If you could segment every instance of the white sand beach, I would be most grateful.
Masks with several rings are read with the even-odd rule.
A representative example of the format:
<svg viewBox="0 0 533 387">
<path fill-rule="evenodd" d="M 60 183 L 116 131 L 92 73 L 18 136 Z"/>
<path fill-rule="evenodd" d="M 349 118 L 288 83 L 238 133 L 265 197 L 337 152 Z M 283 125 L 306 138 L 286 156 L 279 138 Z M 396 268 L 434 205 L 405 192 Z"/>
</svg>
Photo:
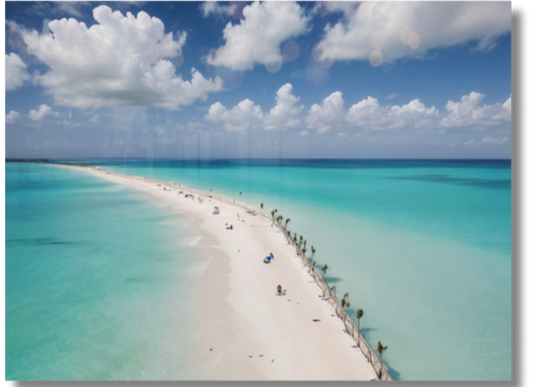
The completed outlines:
<svg viewBox="0 0 533 387">
<path fill-rule="evenodd" d="M 73 169 L 82 170 L 114 183 L 121 184 L 151 195 L 156 199 L 169 204 L 178 212 L 184 214 L 199 226 L 212 242 L 211 260 L 203 273 L 199 287 L 206 306 L 202 309 L 204 324 L 201 343 L 193 355 L 203 371 L 197 378 L 207 380 L 376 380 L 376 372 L 356 345 L 354 339 L 344 331 L 344 324 L 336 315 L 331 304 L 321 298 L 322 292 L 280 230 L 260 214 L 259 208 L 244 205 L 208 192 L 201 192 L 182 186 L 108 172 L 94 167 L 67 166 Z M 272 252 L 276 258 L 269 264 L 265 264 L 262 259 Z M 275 289 L 279 283 L 286 291 L 286 295 L 278 296 Z M 212 215 L 216 206 L 221 212 L 217 215 Z M 194 199 L 185 197 L 186 193 L 194 195 Z M 233 230 L 227 230 L 225 225 L 233 225 Z"/>
</svg>

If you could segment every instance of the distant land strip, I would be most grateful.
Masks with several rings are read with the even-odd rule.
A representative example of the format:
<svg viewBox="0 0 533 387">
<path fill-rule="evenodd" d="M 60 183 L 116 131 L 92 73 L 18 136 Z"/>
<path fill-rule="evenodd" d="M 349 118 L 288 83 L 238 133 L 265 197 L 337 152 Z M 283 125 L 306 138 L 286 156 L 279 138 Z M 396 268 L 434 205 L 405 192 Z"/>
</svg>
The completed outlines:
<svg viewBox="0 0 533 387">
<path fill-rule="evenodd" d="M 5 161 L 7 163 L 41 163 L 52 164 L 52 162 L 50 160 L 46 159 L 22 159 L 10 158 L 6 158 Z"/>
</svg>

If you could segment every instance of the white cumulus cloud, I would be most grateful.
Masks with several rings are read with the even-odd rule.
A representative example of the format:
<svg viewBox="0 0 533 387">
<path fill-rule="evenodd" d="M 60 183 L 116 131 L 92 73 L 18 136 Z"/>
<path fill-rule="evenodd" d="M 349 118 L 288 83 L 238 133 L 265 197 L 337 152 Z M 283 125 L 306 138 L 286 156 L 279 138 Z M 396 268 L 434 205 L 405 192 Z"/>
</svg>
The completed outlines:
<svg viewBox="0 0 533 387">
<path fill-rule="evenodd" d="M 368 130 L 409 130 L 440 131 L 450 128 L 457 128 L 467 130 L 483 130 L 489 128 L 508 128 L 511 120 L 511 97 L 502 104 L 498 103 L 491 105 L 480 105 L 484 95 L 473 91 L 468 95 L 463 96 L 460 102 L 449 101 L 446 105 L 446 114 L 442 115 L 436 107 L 428 107 L 417 98 L 404 105 L 381 105 L 377 99 L 370 96 L 352 105 L 346 113 L 344 109 L 344 100 L 340 91 L 336 91 L 329 96 L 320 104 L 314 104 L 309 111 L 307 117 L 308 129 L 314 130 L 321 133 L 351 129 Z"/>
<path fill-rule="evenodd" d="M 58 117 L 59 113 L 54 111 L 51 107 L 45 104 L 41 104 L 36 110 L 34 109 L 30 110 L 29 114 L 29 118 L 34 121 L 41 121 L 47 118 L 52 117 Z"/>
<path fill-rule="evenodd" d="M 5 118 L 6 124 L 12 124 L 16 122 L 20 117 L 20 113 L 17 112 L 13 110 L 11 110 L 6 116 Z"/>
<path fill-rule="evenodd" d="M 433 106 L 429 108 L 427 107 L 417 98 L 404 105 L 400 106 L 396 105 L 391 107 L 389 112 L 387 114 L 390 119 L 389 128 L 415 128 L 415 129 L 427 127 L 433 124 L 439 115 L 439 111 Z"/>
<path fill-rule="evenodd" d="M 511 122 L 511 96 L 502 104 L 498 103 L 491 105 L 481 105 L 484 95 L 474 91 L 469 94 L 462 97 L 460 102 L 447 101 L 446 108 L 449 114 L 440 121 L 440 126 L 462 128 L 485 129 L 489 127 L 499 126 Z"/>
<path fill-rule="evenodd" d="M 221 15 L 232 16 L 237 6 L 234 2 L 227 5 L 222 5 L 216 0 L 206 0 L 200 7 L 204 13 L 204 17 L 212 14 L 217 15 Z"/>
<path fill-rule="evenodd" d="M 344 100 L 341 91 L 336 91 L 326 98 L 323 101 L 321 105 L 315 104 L 311 106 L 307 118 L 308 128 L 315 130 L 319 133 L 325 133 L 339 128 L 339 125 L 343 124 L 345 114 L 344 109 Z"/>
<path fill-rule="evenodd" d="M 383 61 L 391 61 L 404 57 L 419 57 L 424 55 L 428 50 L 452 46 L 469 42 L 477 42 L 477 48 L 487 50 L 493 47 L 498 36 L 511 31 L 511 4 L 507 2 L 363 2 L 356 6 L 345 4 L 321 4 L 318 9 L 343 12 L 344 17 L 334 25 L 327 24 L 321 44 L 327 48 L 318 53 L 318 61 L 345 60 L 369 60 L 372 54 L 372 65 L 379 65 Z"/>
<path fill-rule="evenodd" d="M 25 83 L 23 82 L 29 81 L 31 77 L 27 72 L 27 66 L 17 54 L 13 53 L 5 56 L 5 69 L 6 91 L 10 91 L 15 90 L 20 87 Z"/>
<path fill-rule="evenodd" d="M 114 12 L 107 6 L 102 5 L 93 9 L 93 16 L 97 23 L 88 28 L 85 23 L 72 19 L 53 20 L 49 23 L 50 33 L 41 35 L 36 31 L 21 30 L 21 33 L 29 51 L 49 67 L 49 71 L 39 77 L 39 81 L 53 96 L 57 104 L 82 108 L 95 108 L 115 106 L 153 106 L 171 109 L 178 109 L 184 105 L 188 105 L 199 99 L 205 100 L 208 94 L 222 90 L 221 78 L 207 79 L 193 68 L 191 81 L 184 80 L 181 75 L 176 75 L 176 68 L 168 58 L 180 58 L 186 39 L 186 33 L 165 33 L 165 27 L 162 21 L 142 11 L 135 16 L 128 12 L 125 17 L 119 10 Z"/>
<path fill-rule="evenodd" d="M 383 129 L 390 124 L 390 120 L 389 115 L 390 111 L 390 107 L 381 107 L 378 100 L 369 96 L 355 104 L 350 108 L 346 116 L 346 120 L 350 123 L 350 126 L 366 129 Z"/>
<path fill-rule="evenodd" d="M 468 130 L 475 130 L 491 128 L 500 129 L 508 129 L 511 118 L 511 98 L 502 104 L 481 105 L 482 94 L 475 92 L 463 96 L 460 102 L 447 101 L 445 113 L 441 113 L 435 106 L 426 106 L 418 97 L 403 105 L 381 104 L 377 99 L 370 96 L 346 108 L 342 92 L 335 91 L 321 102 L 313 104 L 306 114 L 300 98 L 293 95 L 293 86 L 288 82 L 277 91 L 275 99 L 275 106 L 268 111 L 264 110 L 249 99 L 245 99 L 230 110 L 219 102 L 212 104 L 204 120 L 224 125 L 227 130 L 234 131 L 251 129 L 278 130 L 285 130 L 293 128 L 303 129 L 306 134 L 310 132 L 340 134 L 350 132 L 403 131 L 440 132 L 459 129 Z"/>
<path fill-rule="evenodd" d="M 292 94 L 293 86 L 289 83 L 287 83 L 278 90 L 276 96 L 276 104 L 265 117 L 264 124 L 264 128 L 267 130 L 282 130 L 299 126 L 301 122 L 300 112 L 305 108 L 300 102 L 301 97 L 297 97 Z"/>
<path fill-rule="evenodd" d="M 263 118 L 263 114 L 262 109 L 249 99 L 245 99 L 239 103 L 230 110 L 228 110 L 219 102 L 217 102 L 211 106 L 205 118 L 206 120 L 223 124 L 226 130 L 231 131 L 241 131 L 251 129 L 260 124 Z"/>
<path fill-rule="evenodd" d="M 316 104 L 311 107 L 307 117 L 308 128 L 313 129 L 320 133 L 325 133 L 334 130 L 350 129 L 373 130 L 416 129 L 428 126 L 435 122 L 440 112 L 434 107 L 428 108 L 418 99 L 413 100 L 407 104 L 401 106 L 397 105 L 393 106 L 387 105 L 381 106 L 378 100 L 370 96 L 352 105 L 348 111 L 344 111 L 344 102 L 341 92 L 337 91 L 325 99 L 321 105 Z"/>
<path fill-rule="evenodd" d="M 249 129 L 282 130 L 298 127 L 302 120 L 300 112 L 305 108 L 300 102 L 300 98 L 292 95 L 293 87 L 289 82 L 278 90 L 275 98 L 276 102 L 274 107 L 267 113 L 263 112 L 262 108 L 249 99 L 244 100 L 229 110 L 219 102 L 216 103 L 211 106 L 205 119 L 212 122 L 223 124 L 226 129 L 230 131 L 245 130 Z"/>
<path fill-rule="evenodd" d="M 207 55 L 206 59 L 207 63 L 216 66 L 221 66 L 240 71 L 252 69 L 255 63 L 264 64 L 269 71 L 275 72 L 281 68 L 283 58 L 280 47 L 281 43 L 305 33 L 308 29 L 309 17 L 305 15 L 304 10 L 295 2 L 266 2 L 260 3 L 256 1 L 243 9 L 243 17 L 238 24 L 228 23 L 223 32 L 225 44 Z"/>
</svg>

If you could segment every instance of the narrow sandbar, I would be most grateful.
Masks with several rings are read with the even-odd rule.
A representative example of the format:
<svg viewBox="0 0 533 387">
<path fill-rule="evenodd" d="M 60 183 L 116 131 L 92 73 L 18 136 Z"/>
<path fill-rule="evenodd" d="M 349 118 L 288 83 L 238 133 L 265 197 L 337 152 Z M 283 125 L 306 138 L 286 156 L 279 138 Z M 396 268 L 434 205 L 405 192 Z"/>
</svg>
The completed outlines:
<svg viewBox="0 0 533 387">
<path fill-rule="evenodd" d="M 357 346 L 353 338 L 345 332 L 345 325 L 336 315 L 333 306 L 322 298 L 322 293 L 297 254 L 278 227 L 274 227 L 269 219 L 259 214 L 260 210 L 211 193 L 192 189 L 184 186 L 106 171 L 96 167 L 66 166 L 149 194 L 156 199 L 169 204 L 175 210 L 185 215 L 210 237 L 211 260 L 204 271 L 198 288 L 205 307 L 201 307 L 202 339 L 192 355 L 201 367 L 196 379 L 211 380 L 370 380 L 377 379 L 375 370 Z M 272 252 L 276 258 L 269 264 L 263 263 L 263 258 Z M 288 292 L 283 296 L 275 295 L 278 283 Z M 214 207 L 219 207 L 219 214 L 213 215 Z M 234 225 L 232 230 L 226 229 L 227 225 Z M 187 193 L 195 196 L 186 198 Z"/>
</svg>

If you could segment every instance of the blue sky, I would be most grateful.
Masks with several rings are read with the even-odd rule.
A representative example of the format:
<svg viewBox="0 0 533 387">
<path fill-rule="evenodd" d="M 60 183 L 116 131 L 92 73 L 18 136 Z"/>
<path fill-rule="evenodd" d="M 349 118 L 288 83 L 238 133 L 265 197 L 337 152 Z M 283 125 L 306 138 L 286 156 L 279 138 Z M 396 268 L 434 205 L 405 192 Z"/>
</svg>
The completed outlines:
<svg viewBox="0 0 533 387">
<path fill-rule="evenodd" d="M 226 157 L 355 158 L 511 158 L 511 2 L 379 3 L 294 3 L 290 2 L 244 3 L 158 2 L 114 3 L 85 2 L 55 3 L 6 2 L 6 156 L 61 158 L 98 157 L 151 157 L 222 158 Z"/>
</svg>

